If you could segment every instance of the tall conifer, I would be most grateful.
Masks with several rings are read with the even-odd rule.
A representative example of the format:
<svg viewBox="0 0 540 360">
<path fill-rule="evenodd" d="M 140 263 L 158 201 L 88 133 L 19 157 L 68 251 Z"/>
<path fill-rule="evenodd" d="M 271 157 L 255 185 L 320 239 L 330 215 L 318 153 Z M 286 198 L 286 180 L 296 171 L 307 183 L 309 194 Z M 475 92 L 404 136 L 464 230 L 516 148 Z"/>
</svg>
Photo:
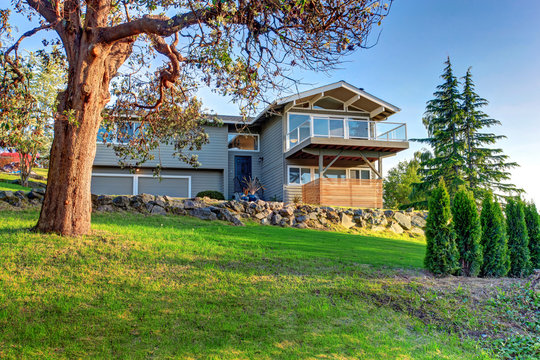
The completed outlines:
<svg viewBox="0 0 540 360">
<path fill-rule="evenodd" d="M 535 204 L 531 202 L 525 206 L 525 217 L 529 239 L 529 247 L 531 259 L 532 267 L 535 269 L 540 269 L 540 215 L 539 215 Z"/>
<path fill-rule="evenodd" d="M 428 132 L 428 137 L 417 141 L 429 144 L 433 151 L 433 156 L 424 158 L 419 172 L 422 177 L 422 183 L 416 185 L 416 191 L 419 192 L 434 188 L 437 184 L 440 178 L 444 179 L 450 194 L 454 195 L 460 184 L 463 184 L 461 167 L 465 164 L 463 156 L 464 142 L 460 134 L 462 126 L 461 97 L 459 86 L 459 81 L 453 72 L 449 57 L 445 63 L 446 67 L 441 77 L 444 81 L 434 94 L 435 98 L 429 101 L 426 108 L 425 116 L 423 120 Z"/>
<path fill-rule="evenodd" d="M 456 272 L 459 268 L 459 255 L 456 244 L 455 237 L 455 233 L 451 221 L 450 199 L 443 179 L 440 179 L 439 185 L 431 192 L 431 196 L 429 200 L 429 212 L 426 224 L 426 235 L 427 245 L 424 263 L 427 269 L 436 275 L 447 275 Z"/>
<path fill-rule="evenodd" d="M 480 244 L 482 232 L 481 229 L 480 219 L 473 194 L 462 186 L 455 195 L 452 206 L 453 223 L 457 238 L 456 240 L 459 253 L 461 269 L 464 276 L 477 276 L 480 272 L 482 261 L 482 249 Z"/>
<path fill-rule="evenodd" d="M 507 237 L 505 227 L 504 220 L 500 206 L 493 198 L 492 192 L 488 192 L 484 198 L 482 203 L 481 218 L 482 235 L 481 242 L 483 253 L 483 260 L 481 274 L 486 277 L 500 277 L 504 276 L 508 273 L 510 266 L 510 262 L 508 252 Z"/>
<path fill-rule="evenodd" d="M 509 169 L 518 166 L 517 162 L 508 162 L 509 157 L 503 153 L 502 149 L 488 147 L 506 136 L 485 132 L 485 129 L 497 125 L 501 125 L 500 121 L 491 118 L 481 109 L 488 105 L 488 101 L 478 95 L 475 91 L 475 85 L 472 78 L 471 67 L 463 78 L 463 91 L 461 95 L 462 125 L 461 131 L 464 141 L 464 156 L 465 160 L 464 175 L 465 180 L 477 199 L 482 198 L 487 190 L 507 194 L 518 191 L 515 185 L 505 182 L 510 179 Z"/>
<path fill-rule="evenodd" d="M 522 277 L 530 275 L 531 269 L 530 254 L 528 246 L 528 236 L 523 203 L 521 200 L 509 199 L 506 208 L 506 216 L 508 236 L 508 245 L 510 260 L 510 267 L 509 276 L 516 277 Z"/>
</svg>

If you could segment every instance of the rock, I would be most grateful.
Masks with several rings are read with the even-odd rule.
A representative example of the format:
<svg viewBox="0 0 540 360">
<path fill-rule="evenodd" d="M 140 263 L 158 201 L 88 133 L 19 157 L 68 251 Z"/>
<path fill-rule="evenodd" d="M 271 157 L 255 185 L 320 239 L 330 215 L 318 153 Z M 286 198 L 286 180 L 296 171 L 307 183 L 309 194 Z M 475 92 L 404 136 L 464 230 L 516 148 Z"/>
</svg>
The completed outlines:
<svg viewBox="0 0 540 360">
<path fill-rule="evenodd" d="M 156 215 L 163 215 L 167 214 L 166 209 L 163 207 L 157 204 L 153 204 L 151 209 L 150 212 L 151 214 Z"/>
<path fill-rule="evenodd" d="M 351 216 L 343 212 L 343 213 L 340 214 L 340 225 L 348 229 L 356 225 L 357 224 L 353 221 Z"/>
<path fill-rule="evenodd" d="M 24 191 L 19 190 L 19 191 L 14 192 L 14 196 L 15 196 L 20 199 L 22 200 L 26 200 L 26 195 Z"/>
<path fill-rule="evenodd" d="M 331 221 L 336 221 L 340 219 L 338 213 L 332 210 L 333 211 L 327 211 L 326 216 L 327 219 Z"/>
<path fill-rule="evenodd" d="M 287 226 L 292 226 L 293 224 L 293 220 L 291 218 L 283 217 L 280 222 L 280 226 L 284 227 Z"/>
<path fill-rule="evenodd" d="M 236 212 L 242 212 L 244 211 L 244 207 L 240 202 L 233 200 L 231 201 L 230 201 L 225 205 L 231 209 Z"/>
<path fill-rule="evenodd" d="M 425 236 L 425 234 L 424 230 L 418 227 L 413 227 L 411 231 L 412 234 L 420 235 L 421 236 Z"/>
<path fill-rule="evenodd" d="M 112 202 L 114 205 L 123 209 L 126 209 L 130 204 L 130 200 L 128 196 L 116 196 L 112 201 Z"/>
<path fill-rule="evenodd" d="M 270 216 L 272 213 L 272 211 L 268 209 L 264 209 L 263 211 L 256 214 L 255 217 L 256 218 L 260 220 L 270 217 Z"/>
<path fill-rule="evenodd" d="M 414 215 L 411 220 L 411 224 L 414 226 L 418 227 L 423 228 L 426 226 L 426 221 L 423 217 L 416 215 Z"/>
<path fill-rule="evenodd" d="M 380 226 L 376 225 L 378 226 L 373 226 L 371 229 L 371 231 L 376 232 L 381 232 L 386 230 L 386 228 L 382 226 Z"/>
<path fill-rule="evenodd" d="M 263 225 L 270 225 L 270 221 L 266 218 L 262 218 L 264 219 L 261 219 L 260 224 Z"/>
<path fill-rule="evenodd" d="M 114 210 L 113 206 L 109 204 L 105 204 L 107 205 L 98 205 L 96 209 L 96 211 L 101 212 L 113 212 Z"/>
<path fill-rule="evenodd" d="M 282 221 L 282 216 L 278 213 L 276 213 L 272 215 L 271 220 L 271 224 L 274 225 L 280 225 L 281 219 Z"/>
<path fill-rule="evenodd" d="M 397 234 L 402 234 L 404 231 L 402 227 L 397 223 L 392 223 L 389 229 L 393 232 Z"/>
<path fill-rule="evenodd" d="M 8 203 L 13 206 L 17 206 L 18 207 L 22 205 L 22 200 L 18 197 L 11 191 L 0 191 L 0 200 L 2 200 Z"/>
<path fill-rule="evenodd" d="M 168 208 L 171 213 L 178 214 L 185 214 L 184 205 L 184 204 L 182 201 L 174 199 L 171 199 L 168 204 Z"/>
<path fill-rule="evenodd" d="M 411 217 L 408 215 L 404 214 L 400 212 L 398 212 L 394 214 L 394 218 L 401 227 L 407 230 L 409 230 L 412 228 L 411 221 Z"/>
<path fill-rule="evenodd" d="M 44 195 L 40 193 L 34 191 L 34 189 L 32 189 L 27 195 L 28 199 L 33 200 L 43 201 Z"/>
<path fill-rule="evenodd" d="M 184 209 L 188 210 L 192 210 L 200 207 L 198 203 L 198 202 L 195 201 L 190 199 L 186 199 L 188 200 L 184 200 Z"/>
<path fill-rule="evenodd" d="M 299 223 L 303 223 L 307 221 L 308 221 L 308 217 L 305 215 L 298 215 L 300 216 L 296 216 L 296 222 Z"/>
<path fill-rule="evenodd" d="M 294 208 L 292 206 L 288 205 L 279 210 L 280 215 L 284 217 L 289 217 L 293 216 L 294 212 Z"/>
<path fill-rule="evenodd" d="M 106 195 L 99 195 L 96 201 L 97 205 L 111 205 L 113 204 L 113 200 L 112 196 Z"/>
<path fill-rule="evenodd" d="M 230 222 L 231 223 L 236 226 L 245 226 L 245 225 L 240 219 L 240 215 L 234 214 L 232 214 L 230 210 L 222 207 L 217 215 L 217 218 L 221 220 Z"/>
<path fill-rule="evenodd" d="M 410 207 L 406 209 L 406 212 L 410 213 L 414 211 L 414 207 Z"/>
<path fill-rule="evenodd" d="M 34 192 L 40 194 L 44 196 L 46 191 L 46 188 L 44 187 L 35 187 L 37 188 L 32 188 L 32 192 Z"/>
<path fill-rule="evenodd" d="M 304 222 L 300 222 L 302 223 L 297 223 L 293 226 L 300 229 L 302 229 L 308 228 L 308 225 Z"/>
<path fill-rule="evenodd" d="M 388 218 L 392 218 L 394 215 L 394 211 L 390 210 L 386 210 L 385 212 L 384 210 L 384 215 Z"/>
<path fill-rule="evenodd" d="M 355 216 L 359 216 L 361 217 L 363 215 L 364 211 L 363 209 L 356 209 L 355 211 L 354 209 L 354 214 Z"/>
<path fill-rule="evenodd" d="M 204 220 L 217 220 L 217 217 L 215 213 L 211 211 L 211 209 L 207 207 L 208 208 L 195 208 L 190 210 L 189 213 L 190 215 L 198 218 Z"/>
<path fill-rule="evenodd" d="M 164 197 L 162 196 L 155 196 L 154 203 L 164 208 L 165 208 L 167 204 Z"/>
</svg>

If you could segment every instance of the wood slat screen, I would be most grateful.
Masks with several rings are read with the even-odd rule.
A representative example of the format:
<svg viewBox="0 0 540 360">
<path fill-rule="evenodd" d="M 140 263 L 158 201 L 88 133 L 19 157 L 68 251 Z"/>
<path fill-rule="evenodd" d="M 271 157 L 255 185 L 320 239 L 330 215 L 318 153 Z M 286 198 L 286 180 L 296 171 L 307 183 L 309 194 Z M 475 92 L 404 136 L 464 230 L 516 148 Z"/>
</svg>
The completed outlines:
<svg viewBox="0 0 540 360">
<path fill-rule="evenodd" d="M 378 179 L 328 179 L 318 179 L 304 185 L 302 194 L 303 202 L 309 204 L 315 204 L 333 206 L 382 208 L 382 180 Z"/>
</svg>

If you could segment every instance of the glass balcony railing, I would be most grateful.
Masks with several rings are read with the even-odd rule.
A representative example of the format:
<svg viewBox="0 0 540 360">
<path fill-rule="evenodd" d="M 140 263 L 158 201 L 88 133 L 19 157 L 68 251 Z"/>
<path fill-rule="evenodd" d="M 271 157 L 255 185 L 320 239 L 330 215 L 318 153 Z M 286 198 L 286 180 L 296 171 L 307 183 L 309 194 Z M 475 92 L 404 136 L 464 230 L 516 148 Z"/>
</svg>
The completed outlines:
<svg viewBox="0 0 540 360">
<path fill-rule="evenodd" d="M 287 144 L 289 149 L 294 147 L 309 137 L 319 137 L 389 141 L 407 141 L 407 133 L 406 124 L 402 123 L 395 123 L 343 117 L 330 117 L 302 114 L 289 114 L 289 128 L 293 125 L 299 124 L 287 133 Z"/>
</svg>

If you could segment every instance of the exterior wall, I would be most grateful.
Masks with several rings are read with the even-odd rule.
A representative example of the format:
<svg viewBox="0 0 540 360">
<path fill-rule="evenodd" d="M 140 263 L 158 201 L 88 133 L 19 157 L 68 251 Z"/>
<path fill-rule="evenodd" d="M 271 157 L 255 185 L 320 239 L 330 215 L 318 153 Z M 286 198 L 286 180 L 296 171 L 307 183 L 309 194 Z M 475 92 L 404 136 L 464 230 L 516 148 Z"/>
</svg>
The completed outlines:
<svg viewBox="0 0 540 360">
<path fill-rule="evenodd" d="M 198 192 L 206 190 L 215 190 L 224 193 L 224 174 L 223 170 L 188 169 L 165 169 L 160 173 L 163 175 L 184 176 L 191 176 L 191 195 L 195 197 Z M 127 174 L 130 174 L 129 170 L 116 167 L 95 167 L 93 169 L 93 173 Z M 98 187 L 93 186 L 94 193 L 98 194 L 112 194 L 107 188 L 103 188 L 103 191 Z M 145 175 L 151 175 L 153 170 L 146 168 L 148 169 L 141 169 L 136 174 Z M 170 183 L 162 183 L 164 187 L 170 186 Z M 127 182 L 123 179 L 122 186 L 126 186 Z M 128 194 L 132 189 L 131 187 L 127 190 Z M 183 183 L 178 185 L 184 187 Z M 121 194 L 115 193 L 116 196 Z M 155 184 L 151 184 L 151 186 L 155 186 Z M 131 178 L 128 178 L 131 182 Z M 159 191 L 154 193 L 159 193 Z"/>
<path fill-rule="evenodd" d="M 261 156 L 263 157 L 261 182 L 265 188 L 264 193 L 267 200 L 275 199 L 282 200 L 284 195 L 283 189 L 284 181 L 284 142 L 285 136 L 284 127 L 284 123 L 281 116 L 274 116 L 264 123 L 261 130 Z"/>
<path fill-rule="evenodd" d="M 198 155 L 198 160 L 201 165 L 199 169 L 225 169 L 227 162 L 227 154 L 225 150 L 227 149 L 227 126 L 217 127 L 205 126 L 204 129 L 209 137 L 209 143 L 202 146 L 201 151 L 185 152 Z M 162 168 L 181 168 L 192 169 L 190 165 L 183 162 L 173 155 L 175 151 L 174 145 L 161 145 L 159 149 L 152 152 L 156 159 L 147 162 L 142 166 L 149 167 L 154 167 L 161 163 Z M 98 143 L 94 162 L 94 166 L 118 166 L 118 159 L 115 154 L 113 149 L 102 143 Z"/>
</svg>

